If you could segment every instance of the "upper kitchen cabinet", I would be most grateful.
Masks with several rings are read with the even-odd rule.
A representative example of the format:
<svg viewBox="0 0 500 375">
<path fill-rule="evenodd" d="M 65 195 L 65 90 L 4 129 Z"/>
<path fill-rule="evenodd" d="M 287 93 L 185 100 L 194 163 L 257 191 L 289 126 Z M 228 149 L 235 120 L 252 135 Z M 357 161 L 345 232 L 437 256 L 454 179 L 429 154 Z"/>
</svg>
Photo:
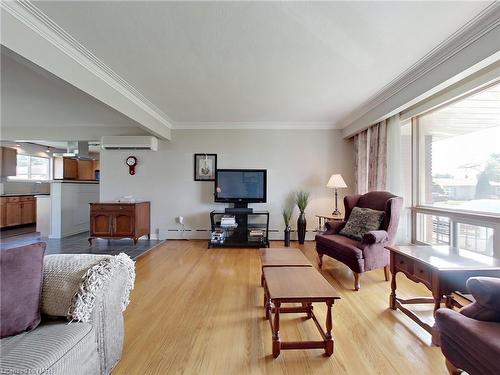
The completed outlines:
<svg viewBox="0 0 500 375">
<path fill-rule="evenodd" d="M 81 180 L 95 180 L 94 165 L 93 160 L 78 160 L 77 166 L 78 172 L 78 179 Z"/>
<path fill-rule="evenodd" d="M 54 160 L 53 179 L 78 179 L 78 160 L 64 157 L 55 157 Z"/>
<path fill-rule="evenodd" d="M 16 175 L 17 161 L 17 150 L 13 148 L 4 147 L 0 147 L 0 159 L 1 173 L 1 177 L 14 176 Z"/>
<path fill-rule="evenodd" d="M 96 180 L 95 171 L 99 167 L 98 161 L 92 160 L 78 159 L 63 157 L 54 157 L 54 164 L 53 175 L 55 180 L 63 179 L 72 180 L 77 180 L 92 181 Z"/>
</svg>

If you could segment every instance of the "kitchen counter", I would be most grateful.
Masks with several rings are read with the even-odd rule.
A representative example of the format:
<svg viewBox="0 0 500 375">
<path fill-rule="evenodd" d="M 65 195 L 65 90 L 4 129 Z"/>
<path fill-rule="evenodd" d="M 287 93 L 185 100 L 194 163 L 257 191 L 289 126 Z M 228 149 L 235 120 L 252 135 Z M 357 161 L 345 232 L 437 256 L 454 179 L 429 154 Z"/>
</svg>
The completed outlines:
<svg viewBox="0 0 500 375">
<path fill-rule="evenodd" d="M 0 194 L 0 197 L 9 197 L 26 196 L 33 196 L 46 195 L 50 195 L 50 193 L 3 193 L 5 194 Z"/>
<path fill-rule="evenodd" d="M 65 183 L 82 184 L 99 184 L 99 181 L 95 180 L 64 180 L 60 179 L 62 180 L 52 180 L 49 182 L 54 183 Z"/>
</svg>

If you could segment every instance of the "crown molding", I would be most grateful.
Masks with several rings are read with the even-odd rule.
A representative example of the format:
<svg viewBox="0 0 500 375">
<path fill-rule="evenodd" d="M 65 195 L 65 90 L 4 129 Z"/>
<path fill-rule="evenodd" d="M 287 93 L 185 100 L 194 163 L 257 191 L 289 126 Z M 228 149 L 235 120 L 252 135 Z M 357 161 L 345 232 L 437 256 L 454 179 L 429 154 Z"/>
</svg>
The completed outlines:
<svg viewBox="0 0 500 375">
<path fill-rule="evenodd" d="M 410 85 L 479 39 L 500 25 L 500 2 L 495 1 L 449 37 L 433 49 L 418 61 L 373 95 L 338 123 L 340 128 L 345 128 Z"/>
<path fill-rule="evenodd" d="M 231 130 L 229 129 L 236 130 L 340 130 L 341 128 L 334 123 L 322 122 L 276 122 L 271 121 L 267 122 L 263 121 L 257 122 L 174 122 L 174 129 L 184 130 Z"/>
<path fill-rule="evenodd" d="M 97 77 L 121 95 L 152 117 L 160 124 L 167 128 L 168 130 L 172 128 L 172 120 L 128 82 L 114 71 L 67 32 L 53 21 L 29 0 L 18 0 L 14 1 L 0 1 L 0 9 L 8 13 L 39 36 L 61 51 L 85 69 Z"/>
</svg>

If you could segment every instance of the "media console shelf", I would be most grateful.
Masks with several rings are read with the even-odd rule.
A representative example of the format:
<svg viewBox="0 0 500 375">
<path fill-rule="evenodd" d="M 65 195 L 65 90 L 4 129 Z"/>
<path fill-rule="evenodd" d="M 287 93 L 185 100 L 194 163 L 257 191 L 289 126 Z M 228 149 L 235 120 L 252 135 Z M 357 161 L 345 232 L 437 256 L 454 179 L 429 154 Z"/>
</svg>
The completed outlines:
<svg viewBox="0 0 500 375">
<path fill-rule="evenodd" d="M 219 242 L 213 242 L 211 237 L 208 242 L 208 248 L 215 247 L 269 247 L 268 233 L 269 231 L 269 211 L 264 211 L 242 212 L 229 214 L 223 211 L 214 211 L 210 212 L 211 230 L 212 233 L 217 232 L 222 235 L 223 240 Z M 236 227 L 221 225 L 221 221 L 223 216 L 231 216 L 235 218 Z"/>
</svg>

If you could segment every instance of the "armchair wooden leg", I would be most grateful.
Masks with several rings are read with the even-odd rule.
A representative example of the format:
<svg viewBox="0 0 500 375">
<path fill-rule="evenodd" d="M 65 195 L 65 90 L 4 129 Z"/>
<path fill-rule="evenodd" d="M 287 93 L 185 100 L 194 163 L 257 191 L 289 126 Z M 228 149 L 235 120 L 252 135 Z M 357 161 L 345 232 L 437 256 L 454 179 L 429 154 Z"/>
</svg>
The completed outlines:
<svg viewBox="0 0 500 375">
<path fill-rule="evenodd" d="M 385 281 L 389 281 L 389 266 L 385 266 L 384 269 Z"/>
<path fill-rule="evenodd" d="M 360 289 L 360 285 L 359 280 L 360 274 L 355 272 L 354 273 L 354 290 L 357 291 Z"/>
<path fill-rule="evenodd" d="M 458 375 L 462 374 L 463 371 L 461 370 L 456 368 L 452 363 L 447 360 L 446 361 L 446 366 L 448 371 L 450 375 Z"/>
<path fill-rule="evenodd" d="M 323 264 L 323 254 L 319 253 L 318 252 L 319 259 L 319 263 L 318 265 L 320 269 L 322 268 Z"/>
</svg>

